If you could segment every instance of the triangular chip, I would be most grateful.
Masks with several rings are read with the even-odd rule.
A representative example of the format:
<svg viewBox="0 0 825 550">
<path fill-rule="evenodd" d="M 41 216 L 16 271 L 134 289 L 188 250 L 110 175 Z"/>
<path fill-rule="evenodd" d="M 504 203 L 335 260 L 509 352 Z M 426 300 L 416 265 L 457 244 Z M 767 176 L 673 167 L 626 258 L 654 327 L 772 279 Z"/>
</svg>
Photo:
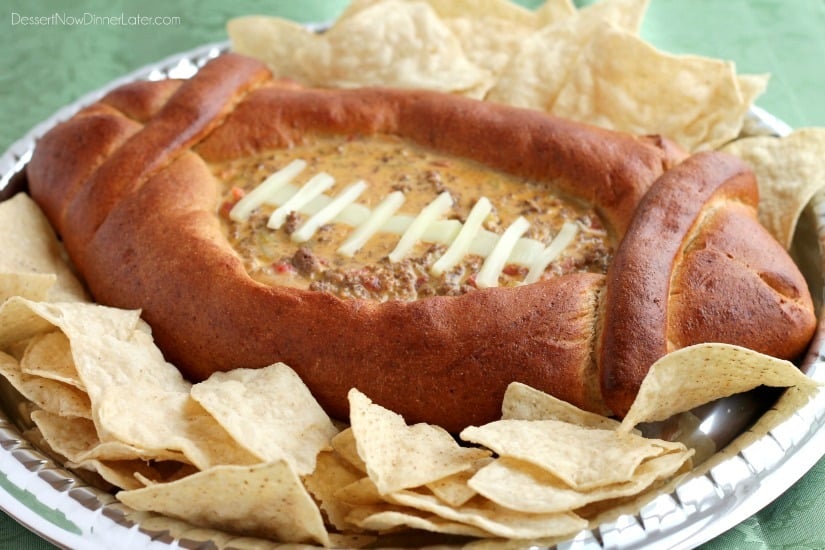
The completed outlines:
<svg viewBox="0 0 825 550">
<path fill-rule="evenodd" d="M 55 414 L 69 417 L 92 418 L 91 404 L 87 395 L 76 387 L 57 381 L 30 375 L 22 372 L 16 359 L 8 354 L 0 352 L 0 374 L 24 397 L 42 409 Z"/>
<path fill-rule="evenodd" d="M 647 0 L 605 0 L 581 10 L 569 17 L 562 18 L 524 37 L 508 63 L 501 71 L 498 79 L 484 99 L 539 110 L 550 111 L 569 76 L 578 63 L 578 59 L 584 49 L 603 28 L 614 26 L 635 33 L 640 25 L 648 4 Z"/>
<path fill-rule="evenodd" d="M 616 429 L 620 423 L 613 419 L 583 410 L 557 398 L 523 384 L 515 382 L 509 385 L 505 393 L 502 404 L 502 419 L 533 420 L 557 420 L 585 427 L 608 429 Z"/>
<path fill-rule="evenodd" d="M 312 542 L 328 545 L 329 541 L 320 510 L 290 466 L 284 460 L 255 466 L 218 466 L 173 482 L 153 485 L 145 488 L 117 493 L 118 499 L 137 510 L 152 511 L 188 521 L 193 525 L 221 529 L 229 532 L 278 540 L 284 542 Z"/>
<path fill-rule="evenodd" d="M 621 131 L 640 134 L 660 134 L 673 140 L 689 151 L 715 148 L 737 137 L 742 127 L 748 107 L 741 92 L 733 63 L 721 60 L 689 55 L 673 55 L 658 50 L 632 33 L 605 25 L 585 47 L 550 109 L 553 114 Z"/>
<path fill-rule="evenodd" d="M 19 193 L 5 201 L 0 201 L 0 253 L 0 303 L 12 296 L 20 296 L 34 300 L 67 301 L 88 301 L 88 296 L 82 285 L 64 261 L 64 254 L 53 229 L 43 213 L 30 196 L 24 193 Z"/>
<path fill-rule="evenodd" d="M 664 420 L 674 415 L 721 398 L 750 390 L 761 385 L 776 387 L 802 386 L 807 387 L 815 386 L 816 382 L 804 375 L 793 363 L 740 347 L 726 344 L 710 343 L 691 346 L 669 353 L 654 363 L 648 372 L 630 409 L 622 422 L 621 430 L 630 430 L 640 423 Z"/>
<path fill-rule="evenodd" d="M 527 514 L 506 509 L 490 501 L 476 498 L 457 509 L 447 505 L 434 496 L 406 490 L 392 494 L 390 500 L 394 503 L 425 512 L 429 512 L 449 521 L 469 525 L 499 537 L 514 539 L 531 539 L 551 537 L 570 537 L 586 527 L 587 522 L 570 512 L 547 514 Z"/>
<path fill-rule="evenodd" d="M 637 435 L 609 430 L 586 428 L 555 420 L 532 421 L 518 420 L 501 420 L 478 427 L 468 427 L 459 434 L 463 440 L 482 445 L 490 449 L 500 456 L 514 458 L 531 463 L 556 476 L 570 487 L 583 490 L 629 481 L 638 467 L 645 459 L 662 454 L 663 448 L 653 440 L 648 440 Z"/>
<path fill-rule="evenodd" d="M 224 373 L 215 373 L 207 380 L 191 387 L 191 396 L 244 448 L 264 462 L 282 459 L 292 464 L 299 475 L 306 475 L 314 471 L 316 457 L 322 449 L 328 448 L 330 440 L 338 431 L 302 381 L 293 370 L 280 363 L 258 369 L 237 369 Z"/>
<path fill-rule="evenodd" d="M 103 441 L 119 441 L 153 452 L 176 451 L 182 453 L 186 459 L 201 470 L 224 464 L 254 464 L 262 462 L 238 444 L 217 422 L 214 418 L 186 393 L 165 391 L 150 387 L 118 386 L 107 390 L 97 410 L 97 421 L 98 431 Z M 134 411 L 140 411 L 138 418 Z"/>
<path fill-rule="evenodd" d="M 739 139 L 724 147 L 724 151 L 738 156 L 750 164 L 756 173 L 760 191 L 759 220 L 785 248 L 790 248 L 799 217 L 816 192 L 825 187 L 825 129 L 807 128 L 797 130 L 784 137 L 762 136 Z"/>
<path fill-rule="evenodd" d="M 401 416 L 378 405 L 356 390 L 351 390 L 349 396 L 351 409 L 350 417 L 359 455 L 365 463 L 369 476 L 375 483 L 380 493 L 385 494 L 407 488 L 418 487 L 472 467 L 477 460 L 487 457 L 489 453 L 479 449 L 460 446 L 450 434 L 441 427 L 425 424 L 407 425 Z"/>
<path fill-rule="evenodd" d="M 606 485 L 587 491 L 581 491 L 572 489 L 548 472 L 531 464 L 516 459 L 502 458 L 491 463 L 479 471 L 470 481 L 470 486 L 487 498 L 507 508 L 528 513 L 550 513 L 574 510 L 591 503 L 636 495 L 650 487 L 655 481 L 667 478 L 680 469 L 690 458 L 693 453 L 684 448 L 681 452 L 668 453 L 648 459 L 641 463 L 630 480 L 623 482 Z"/>
</svg>

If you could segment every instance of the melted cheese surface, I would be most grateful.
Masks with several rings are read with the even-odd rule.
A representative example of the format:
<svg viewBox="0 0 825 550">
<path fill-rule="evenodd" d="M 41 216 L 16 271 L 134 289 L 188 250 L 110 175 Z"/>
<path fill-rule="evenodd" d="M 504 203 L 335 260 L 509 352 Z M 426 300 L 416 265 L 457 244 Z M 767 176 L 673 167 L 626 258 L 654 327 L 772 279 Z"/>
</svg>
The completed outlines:
<svg viewBox="0 0 825 550">
<path fill-rule="evenodd" d="M 338 137 L 314 138 L 311 142 L 249 158 L 212 165 L 213 173 L 220 183 L 219 214 L 226 237 L 243 260 L 249 274 L 259 282 L 330 292 L 344 298 L 409 300 L 434 295 L 456 295 L 483 286 L 511 286 L 523 284 L 532 269 L 531 281 L 575 271 L 605 272 L 612 252 L 610 240 L 595 211 L 575 200 L 561 197 L 548 186 L 493 170 L 474 161 L 437 154 L 392 136 Z M 481 285 L 475 280 L 484 266 Z"/>
</svg>

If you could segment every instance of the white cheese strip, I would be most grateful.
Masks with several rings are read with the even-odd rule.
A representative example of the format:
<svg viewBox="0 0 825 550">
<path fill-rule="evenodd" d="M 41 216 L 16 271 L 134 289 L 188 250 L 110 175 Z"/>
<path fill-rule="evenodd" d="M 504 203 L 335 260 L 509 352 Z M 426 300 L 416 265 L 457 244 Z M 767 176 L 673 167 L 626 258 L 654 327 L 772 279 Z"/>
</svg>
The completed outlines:
<svg viewBox="0 0 825 550">
<path fill-rule="evenodd" d="M 478 233 L 471 244 L 468 253 L 483 257 L 487 257 L 492 251 L 499 239 L 499 234 L 482 228 Z"/>
<path fill-rule="evenodd" d="M 509 259 L 509 263 L 527 266 L 531 265 L 535 258 L 545 247 L 544 243 L 538 240 L 524 237 L 518 240 Z M 468 254 L 477 255 L 485 258 L 489 256 L 499 239 L 499 234 L 485 229 L 481 229 L 470 246 Z"/>
<path fill-rule="evenodd" d="M 331 222 L 342 223 L 356 227 L 365 221 L 370 216 L 370 209 L 364 205 L 353 203 L 345 207 Z M 275 192 L 266 203 L 276 207 L 284 203 L 299 190 L 299 187 L 293 184 L 287 184 Z M 328 204 L 334 199 L 324 194 L 314 198 L 299 209 L 298 212 L 307 215 L 314 215 Z"/>
<path fill-rule="evenodd" d="M 333 222 L 346 224 L 355 227 L 359 226 L 364 223 L 371 213 L 369 208 L 360 204 L 354 203 L 349 205 L 337 216 L 333 220 Z"/>
<path fill-rule="evenodd" d="M 476 285 L 480 288 L 489 288 L 498 286 L 498 282 L 499 276 L 519 239 L 527 230 L 530 224 L 523 216 L 519 216 L 514 222 L 510 224 L 500 237 L 491 252 L 486 258 L 476 277 Z"/>
<path fill-rule="evenodd" d="M 433 222 L 427 227 L 419 240 L 430 243 L 437 243 L 449 245 L 455 238 L 460 230 L 462 223 L 456 219 L 441 219 Z M 381 227 L 379 231 L 398 235 L 402 235 L 409 227 L 415 219 L 413 216 L 405 215 L 397 215 L 392 217 Z"/>
<path fill-rule="evenodd" d="M 571 222 L 566 222 L 551 243 L 535 258 L 523 283 L 528 284 L 537 282 L 541 277 L 548 265 L 559 256 L 564 249 L 571 243 L 578 233 L 578 224 Z"/>
<path fill-rule="evenodd" d="M 291 241 L 300 243 L 309 240 L 321 226 L 328 223 L 341 213 L 345 208 L 353 203 L 367 189 L 367 184 L 363 180 L 359 180 L 341 191 L 335 198 L 328 202 L 318 210 L 297 229 L 291 234 Z"/>
<path fill-rule="evenodd" d="M 362 247 L 401 206 L 406 198 L 401 191 L 395 191 L 386 196 L 384 200 L 377 206 L 373 210 L 370 216 L 363 224 L 359 225 L 338 249 L 339 254 L 351 257 Z"/>
<path fill-rule="evenodd" d="M 426 242 L 446 244 L 448 245 L 454 241 L 461 229 L 462 225 L 460 221 L 456 219 L 450 219 L 446 220 L 438 220 L 433 223 L 427 228 L 422 236 L 422 240 Z"/>
<path fill-rule="evenodd" d="M 492 210 L 492 206 L 489 200 L 485 197 L 481 197 L 472 208 L 463 226 L 456 237 L 441 257 L 431 266 L 430 271 L 433 275 L 439 276 L 459 263 L 466 254 L 479 231 L 484 221 Z"/>
<path fill-rule="evenodd" d="M 379 231 L 398 235 L 402 235 L 416 218 L 411 215 L 399 214 L 391 217 L 382 225 Z"/>
<path fill-rule="evenodd" d="M 277 229 L 281 227 L 286 220 L 290 212 L 294 211 L 298 211 L 311 200 L 319 196 L 334 184 L 334 179 L 328 174 L 321 172 L 311 178 L 291 197 L 273 212 L 268 221 L 267 226 L 271 229 Z"/>
<path fill-rule="evenodd" d="M 306 167 L 307 163 L 300 159 L 296 159 L 280 170 L 272 174 L 256 187 L 237 202 L 230 211 L 229 215 L 232 220 L 238 222 L 247 220 L 251 213 L 263 204 L 282 187 L 286 185 Z"/>
<path fill-rule="evenodd" d="M 390 262 L 397 262 L 404 258 L 421 238 L 428 227 L 435 221 L 446 213 L 453 206 L 453 200 L 449 192 L 445 191 L 438 195 L 435 199 L 425 206 L 410 224 L 404 232 L 393 250 L 389 255 Z"/>
<path fill-rule="evenodd" d="M 533 260 L 544 248 L 544 244 L 540 241 L 530 238 L 522 238 L 517 241 L 509 259 L 509 263 L 524 266 L 529 266 Z"/>
<path fill-rule="evenodd" d="M 278 207 L 287 201 L 291 197 L 299 191 L 300 185 L 289 183 L 279 188 L 267 199 L 266 203 L 274 207 Z M 322 198 L 325 195 L 321 195 Z"/>
</svg>

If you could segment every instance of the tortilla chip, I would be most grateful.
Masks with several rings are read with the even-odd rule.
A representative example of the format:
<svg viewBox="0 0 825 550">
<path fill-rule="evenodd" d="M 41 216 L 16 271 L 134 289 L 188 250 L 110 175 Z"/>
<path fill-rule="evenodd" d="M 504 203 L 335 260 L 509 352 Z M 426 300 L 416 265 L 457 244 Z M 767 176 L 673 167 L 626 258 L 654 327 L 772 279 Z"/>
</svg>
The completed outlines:
<svg viewBox="0 0 825 550">
<path fill-rule="evenodd" d="M 96 418 L 96 425 L 102 441 L 119 441 L 147 451 L 159 453 L 175 451 L 184 455 L 186 460 L 202 471 L 218 465 L 247 465 L 261 463 L 259 459 L 237 443 L 211 415 L 187 393 L 161 390 L 156 388 L 134 385 L 108 388 L 98 406 Z M 134 411 L 140 411 L 138 418 Z"/>
<path fill-rule="evenodd" d="M 337 25 L 351 18 L 357 14 L 371 7 L 384 1 L 385 0 L 351 0 L 346 7 L 336 19 L 332 25 Z"/>
<path fill-rule="evenodd" d="M 167 476 L 168 471 L 178 472 L 182 475 L 190 475 L 194 472 L 191 465 L 174 462 L 147 462 L 139 459 L 118 461 L 107 461 L 96 459 L 88 459 L 78 463 L 68 461 L 66 466 L 75 470 L 84 469 L 94 472 L 107 482 L 116 487 L 127 490 L 138 489 L 145 487 L 149 484 L 156 483 L 165 482 L 169 479 L 173 479 L 177 476 Z"/>
<path fill-rule="evenodd" d="M 154 343 L 148 325 L 140 319 L 140 311 L 122 310 L 89 303 L 54 303 L 36 302 L 16 297 L 8 300 L 0 308 L 0 349 L 59 328 L 69 340 L 75 367 L 92 403 L 92 410 L 108 388 L 123 386 L 159 387 L 166 390 L 188 392 L 190 386 L 175 367 L 165 361 L 160 351 Z"/>
<path fill-rule="evenodd" d="M 551 112 L 560 116 L 612 129 L 639 134 L 658 134 L 670 138 L 689 151 L 715 148 L 739 136 L 748 106 L 743 98 L 733 64 L 726 61 L 690 55 L 672 55 L 659 51 L 632 33 L 604 25 L 584 49 L 552 105 Z"/>
<path fill-rule="evenodd" d="M 791 362 L 774 358 L 742 347 L 725 344 L 710 343 L 690 346 L 667 354 L 652 365 L 642 384 L 635 400 L 623 421 L 620 429 L 629 430 L 641 423 L 664 420 L 676 414 L 727 396 L 748 391 L 761 385 L 776 387 L 803 386 L 814 387 L 817 383 L 806 376 Z"/>
<path fill-rule="evenodd" d="M 470 481 L 470 486 L 487 498 L 509 509 L 530 513 L 549 513 L 575 510 L 591 503 L 636 495 L 649 488 L 655 482 L 669 477 L 682 468 L 692 455 L 691 451 L 683 450 L 682 452 L 666 453 L 646 460 L 640 464 L 629 481 L 601 486 L 591 490 L 578 490 L 572 489 L 553 475 L 529 463 L 515 459 L 504 457 L 491 463 L 480 470 Z"/>
<path fill-rule="evenodd" d="M 28 342 L 20 363 L 20 370 L 27 375 L 36 376 L 64 383 L 75 387 L 81 390 L 86 390 L 74 364 L 70 343 L 66 335 L 59 330 L 55 330 L 32 337 Z"/>
<path fill-rule="evenodd" d="M 489 533 L 476 527 L 460 522 L 447 520 L 436 515 L 408 508 L 373 505 L 359 507 L 353 510 L 348 517 L 348 520 L 362 528 L 379 532 L 393 531 L 402 528 L 420 529 L 435 533 L 476 537 L 490 537 Z"/>
<path fill-rule="evenodd" d="M 205 381 L 194 385 L 191 390 L 191 395 L 239 444 L 262 462 L 270 462 L 281 459 L 291 463 L 298 475 L 306 475 L 314 471 L 316 457 L 321 450 L 329 447 L 330 440 L 338 431 L 302 381 L 294 371 L 281 362 L 261 369 L 236 369 L 226 373 L 216 372 Z"/>
<path fill-rule="evenodd" d="M 18 361 L 13 357 L 0 351 L 0 374 L 24 397 L 45 411 L 63 416 L 91 419 L 92 415 L 90 400 L 86 394 L 75 387 L 61 382 L 27 374 L 21 371 Z"/>
<path fill-rule="evenodd" d="M 388 0 L 384 2 L 363 2 L 353 6 L 325 32 L 319 35 L 289 21 L 256 16 L 233 19 L 227 26 L 234 50 L 260 59 L 268 64 L 278 76 L 291 78 L 299 82 L 318 86 L 347 88 L 375 85 L 405 88 L 421 88 L 450 92 L 463 92 L 488 88 L 492 75 L 467 59 L 459 41 L 428 3 Z"/>
<path fill-rule="evenodd" d="M 531 420 L 557 420 L 585 427 L 607 429 L 615 429 L 621 424 L 617 421 L 601 415 L 582 410 L 566 402 L 521 383 L 510 383 L 505 393 L 502 404 L 502 419 Z"/>
<path fill-rule="evenodd" d="M 356 527 L 346 519 L 352 507 L 334 496 L 338 491 L 356 482 L 363 477 L 363 473 L 344 460 L 338 453 L 331 451 L 325 451 L 318 454 L 315 471 L 311 474 L 303 478 L 305 485 L 314 498 L 318 501 L 329 522 L 339 531 L 351 531 Z"/>
<path fill-rule="evenodd" d="M 64 253 L 50 224 L 40 209 L 29 196 L 23 193 L 19 193 L 0 204 L 0 249 L 3 253 L 0 257 L 0 303 L 12 296 L 20 296 L 34 300 L 67 301 L 88 301 L 88 297 L 81 283 L 67 266 Z"/>
<path fill-rule="evenodd" d="M 767 88 L 770 78 L 770 74 L 738 74 L 737 78 L 740 90 L 742 94 L 744 104 L 748 106 L 753 105 L 756 99 L 764 93 Z"/>
<path fill-rule="evenodd" d="M 578 11 L 575 15 L 563 18 L 523 38 L 519 46 L 486 96 L 487 100 L 546 111 L 550 111 L 574 68 L 578 65 L 580 55 L 591 40 L 607 25 L 613 25 L 631 32 L 636 32 L 647 8 L 647 0 L 606 0 Z"/>
<path fill-rule="evenodd" d="M 535 465 L 554 475 L 572 488 L 586 490 L 631 480 L 637 468 L 644 460 L 662 454 L 665 450 L 654 440 L 649 440 L 633 434 L 609 430 L 586 428 L 554 420 L 533 421 L 517 420 L 501 420 L 478 427 L 468 427 L 459 434 L 463 440 L 485 446 L 501 457 L 515 458 Z"/>
<path fill-rule="evenodd" d="M 571 0 L 546 0 L 534 10 L 534 18 L 536 27 L 539 28 L 556 23 L 561 20 L 574 15 L 577 13 L 576 8 Z"/>
<path fill-rule="evenodd" d="M 457 38 L 468 60 L 477 66 L 487 71 L 493 77 L 489 79 L 489 86 L 493 85 L 494 80 L 509 62 L 512 55 L 517 51 L 524 36 L 532 32 L 533 28 L 513 21 L 492 16 L 474 17 L 465 16 L 445 19 L 444 23 Z M 478 90 L 479 94 L 483 95 L 488 89 Z"/>
<path fill-rule="evenodd" d="M 472 467 L 475 462 L 490 455 L 487 451 L 460 446 L 446 430 L 438 426 L 426 424 L 407 425 L 401 416 L 373 403 L 367 397 L 356 390 L 351 390 L 349 394 L 350 406 L 350 417 L 359 455 L 365 463 L 369 476 L 375 483 L 381 494 L 391 493 L 405 488 L 418 487 Z"/>
<path fill-rule="evenodd" d="M 186 462 L 185 458 L 181 453 L 170 451 L 163 452 L 149 451 L 117 441 L 101 442 L 93 422 L 84 418 L 69 418 L 42 410 L 32 412 L 31 416 L 50 448 L 59 453 L 75 464 L 90 460 L 113 461 L 126 461 L 133 460 L 144 461 L 157 460 Z"/>
<path fill-rule="evenodd" d="M 571 512 L 552 514 L 527 514 L 506 509 L 490 501 L 479 499 L 474 499 L 458 509 L 445 505 L 437 497 L 407 490 L 403 490 L 392 494 L 388 497 L 393 503 L 433 514 L 449 521 L 469 525 L 499 537 L 514 539 L 529 539 L 551 537 L 572 536 L 588 525 L 586 521 Z"/>
<path fill-rule="evenodd" d="M 429 5 L 439 18 L 446 19 L 451 19 L 463 17 L 489 17 L 505 21 L 509 21 L 520 25 L 533 26 L 535 17 L 532 11 L 510 0 L 403 0 L 410 3 L 424 3 Z M 358 13 L 370 7 L 380 3 L 385 0 L 353 0 L 339 17 L 335 24 L 339 24 Z M 556 0 L 549 3 L 554 4 L 563 4 L 563 1 Z M 557 8 L 559 11 L 564 8 Z"/>
<path fill-rule="evenodd" d="M 303 60 L 303 50 L 317 47 L 318 36 L 305 26 L 283 18 L 264 16 L 245 16 L 232 19 L 227 23 L 227 31 L 233 51 L 256 58 L 266 63 L 276 77 L 288 78 L 305 85 L 313 84 L 316 77 L 312 66 Z"/>
<path fill-rule="evenodd" d="M 334 496 L 342 502 L 352 506 L 363 505 L 373 505 L 385 502 L 376 485 L 369 477 L 363 477 L 339 489 Z"/>
<path fill-rule="evenodd" d="M 348 88 L 362 86 L 377 85 L 404 88 L 422 88 L 446 92 L 458 92 L 475 89 L 489 80 L 489 74 L 468 60 L 458 40 L 428 4 L 393 0 L 388 0 L 369 7 L 337 23 L 323 35 L 323 45 L 308 53 L 304 61 L 316 67 L 320 76 L 317 80 L 327 86 Z"/>
<path fill-rule="evenodd" d="M 14 272 L 6 271 L 0 273 L 0 303 L 13 296 L 19 296 L 28 298 L 39 301 L 46 300 L 50 290 L 56 284 L 57 278 L 54 274 L 23 272 L 16 271 Z"/>
<path fill-rule="evenodd" d="M 463 505 L 478 494 L 476 490 L 469 486 L 468 482 L 475 474 L 480 469 L 494 459 L 491 458 L 477 461 L 473 468 L 453 474 L 425 485 L 432 493 L 447 505 L 457 508 Z"/>
<path fill-rule="evenodd" d="M 357 444 L 352 428 L 346 428 L 333 437 L 331 441 L 331 446 L 342 459 L 362 473 L 366 473 L 367 469 L 366 465 L 358 453 Z"/>
<path fill-rule="evenodd" d="M 790 248 L 800 215 L 813 196 L 825 186 L 825 129 L 819 128 L 798 129 L 784 137 L 761 136 L 740 139 L 725 146 L 724 151 L 742 158 L 751 166 L 756 174 L 760 193 L 759 220 L 786 249 Z"/>
<path fill-rule="evenodd" d="M 170 483 L 162 483 L 140 489 L 118 492 L 117 499 L 137 510 L 152 511 L 187 521 L 194 525 L 224 530 L 228 532 L 273 539 L 285 542 L 330 544 L 319 509 L 289 464 L 283 460 L 271 463 L 252 466 L 217 466 Z"/>
</svg>

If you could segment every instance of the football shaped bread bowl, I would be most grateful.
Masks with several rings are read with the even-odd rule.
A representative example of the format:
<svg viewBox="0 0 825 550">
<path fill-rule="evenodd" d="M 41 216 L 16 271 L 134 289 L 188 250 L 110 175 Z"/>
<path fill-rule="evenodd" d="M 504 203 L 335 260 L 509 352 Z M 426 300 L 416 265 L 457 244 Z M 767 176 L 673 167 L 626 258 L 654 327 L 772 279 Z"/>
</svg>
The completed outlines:
<svg viewBox="0 0 825 550">
<path fill-rule="evenodd" d="M 295 370 L 332 417 L 347 418 L 347 392 L 353 386 L 412 422 L 427 421 L 454 431 L 497 418 L 507 384 L 520 381 L 594 412 L 623 416 L 651 364 L 669 351 L 700 342 L 728 342 L 791 360 L 804 351 L 817 323 L 806 282 L 785 250 L 756 221 L 758 195 L 753 173 L 735 157 L 709 152 L 687 157 L 667 140 L 606 131 L 527 110 L 432 92 L 386 89 L 323 90 L 305 88 L 273 78 L 263 64 L 243 56 L 227 54 L 212 60 L 191 79 L 128 83 L 54 128 L 39 141 L 27 170 L 30 191 L 61 236 L 69 254 L 97 301 L 122 308 L 140 308 L 165 356 L 194 382 L 229 369 L 262 367 L 281 360 Z"/>
</svg>

